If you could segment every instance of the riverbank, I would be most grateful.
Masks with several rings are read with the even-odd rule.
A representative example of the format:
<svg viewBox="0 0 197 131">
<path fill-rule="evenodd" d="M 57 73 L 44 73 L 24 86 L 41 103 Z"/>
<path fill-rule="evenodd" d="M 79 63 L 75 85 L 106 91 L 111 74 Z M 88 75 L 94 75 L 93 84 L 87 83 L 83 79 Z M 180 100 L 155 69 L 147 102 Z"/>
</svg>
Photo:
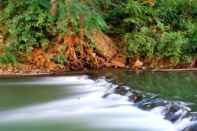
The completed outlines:
<svg viewBox="0 0 197 131">
<path fill-rule="evenodd" d="M 147 69 L 143 68 L 137 69 L 127 68 L 129 67 L 121 68 L 106 68 L 96 69 L 92 69 L 74 70 L 65 69 L 53 70 L 41 69 L 37 68 L 31 69 L 25 68 L 25 67 L 23 64 L 22 68 L 17 66 L 18 68 L 15 67 L 11 68 L 8 66 L 10 69 L 5 68 L 4 69 L 0 68 L 0 77 L 2 78 L 19 77 L 31 77 L 35 76 L 39 77 L 50 76 L 61 76 L 77 74 L 88 74 L 94 72 L 103 72 L 112 71 L 125 70 L 131 72 L 137 73 L 150 72 L 188 72 L 192 71 L 196 72 L 197 70 L 197 68 L 174 68 L 156 69 Z"/>
<path fill-rule="evenodd" d="M 154 71 L 194 70 L 197 66 L 196 58 L 197 54 L 196 52 L 197 48 L 196 44 L 197 28 L 195 18 L 196 14 L 195 1 L 180 0 L 170 1 L 163 0 L 159 1 L 152 0 L 151 2 L 134 0 L 121 2 L 117 1 L 106 2 L 106 1 L 93 2 L 87 1 L 83 2 L 69 1 L 58 1 L 50 3 L 50 1 L 40 2 L 39 0 L 31 1 L 22 0 L 18 1 L 12 0 L 0 2 L 0 74 L 32 74 L 47 73 L 90 70 L 93 69 L 98 70 L 102 70 L 106 68 L 122 68 L 137 71 L 141 70 Z"/>
</svg>

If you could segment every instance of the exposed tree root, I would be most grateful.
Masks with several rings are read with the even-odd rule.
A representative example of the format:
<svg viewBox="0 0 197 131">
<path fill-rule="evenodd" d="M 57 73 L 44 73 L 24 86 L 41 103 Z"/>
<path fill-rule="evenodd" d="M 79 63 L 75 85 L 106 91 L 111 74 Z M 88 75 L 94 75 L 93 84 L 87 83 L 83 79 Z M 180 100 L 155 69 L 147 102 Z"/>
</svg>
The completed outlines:
<svg viewBox="0 0 197 131">
<path fill-rule="evenodd" d="M 69 66 L 71 70 L 81 70 L 85 68 L 95 68 L 97 69 L 103 66 L 104 64 L 104 58 L 98 56 L 91 47 L 89 47 L 87 43 L 82 39 L 82 40 L 77 36 L 71 35 L 67 35 L 67 33 L 64 37 L 64 44 L 65 44 L 67 48 L 65 50 L 65 57 L 67 58 L 69 65 Z"/>
<path fill-rule="evenodd" d="M 100 32 L 97 31 L 92 33 L 92 39 L 88 38 L 82 33 L 77 35 L 78 34 L 72 35 L 74 34 L 66 34 L 62 37 L 61 35 L 57 35 L 56 39 L 55 44 L 49 44 L 48 50 L 44 50 L 40 48 L 35 48 L 33 49 L 31 55 L 27 57 L 29 58 L 24 57 L 24 63 L 28 63 L 26 64 L 32 66 L 27 66 L 28 70 L 39 69 L 47 71 L 51 71 L 51 72 L 59 70 L 67 70 L 69 67 L 69 70 L 75 70 L 94 69 L 98 69 L 108 67 L 124 68 L 125 66 L 126 60 L 125 58 L 116 47 L 115 43 L 108 37 L 104 34 Z M 61 64 L 57 63 L 53 60 L 54 57 L 59 55 L 63 56 L 65 63 Z M 91 45 L 92 40 L 93 38 L 95 46 Z"/>
</svg>

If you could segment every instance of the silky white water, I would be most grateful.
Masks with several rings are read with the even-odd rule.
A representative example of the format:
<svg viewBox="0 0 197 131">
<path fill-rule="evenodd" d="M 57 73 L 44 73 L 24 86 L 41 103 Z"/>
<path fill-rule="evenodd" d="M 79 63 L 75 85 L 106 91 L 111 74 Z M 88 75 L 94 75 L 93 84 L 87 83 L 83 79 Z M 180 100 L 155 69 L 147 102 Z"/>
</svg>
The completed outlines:
<svg viewBox="0 0 197 131">
<path fill-rule="evenodd" d="M 38 103 L 34 102 L 0 110 L 0 131 L 55 131 L 56 128 L 59 131 L 88 131 L 86 130 L 95 131 L 180 131 L 188 125 L 192 123 L 189 120 L 185 119 L 176 123 L 173 123 L 167 120 L 165 120 L 161 113 L 157 110 L 148 111 L 144 111 L 134 106 L 133 103 L 128 100 L 128 97 L 117 94 L 110 93 L 107 97 L 103 97 L 104 95 L 112 90 L 115 85 L 105 80 L 105 78 L 101 78 L 94 80 L 88 78 L 88 76 L 82 75 L 81 76 L 49 77 L 38 79 L 27 79 L 22 82 L 14 80 L 15 81 L 9 80 L 0 83 L 0 87 L 5 88 L 4 85 L 9 85 L 10 91 L 9 93 L 14 93 L 14 91 L 20 88 L 37 88 L 38 85 L 40 90 L 47 90 L 48 86 L 55 85 L 54 88 L 58 88 L 58 92 L 67 92 L 61 98 L 57 98 Z M 27 96 L 23 99 L 32 99 Z M 12 88 L 16 88 L 12 91 Z M 14 104 L 14 99 L 12 99 L 12 100 Z"/>
</svg>

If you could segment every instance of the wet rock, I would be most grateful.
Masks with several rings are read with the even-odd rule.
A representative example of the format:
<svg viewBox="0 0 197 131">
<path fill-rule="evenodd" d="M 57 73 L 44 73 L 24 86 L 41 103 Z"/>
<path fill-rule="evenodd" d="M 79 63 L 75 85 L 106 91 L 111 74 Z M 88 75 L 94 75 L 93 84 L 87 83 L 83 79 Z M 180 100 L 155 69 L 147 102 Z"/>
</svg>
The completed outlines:
<svg viewBox="0 0 197 131">
<path fill-rule="evenodd" d="M 129 96 L 129 101 L 131 101 L 135 103 L 142 101 L 143 97 L 143 95 L 139 93 L 135 92 L 133 92 L 132 95 Z"/>
<path fill-rule="evenodd" d="M 141 109 L 146 110 L 153 111 L 153 110 L 157 113 L 161 114 L 163 117 L 163 118 L 172 122 L 178 124 L 184 120 L 187 120 L 193 122 L 197 121 L 197 112 L 195 113 L 196 112 L 191 113 L 191 109 L 188 106 L 189 103 L 182 102 L 178 101 L 168 101 L 161 98 L 158 95 L 150 93 L 144 93 L 143 91 L 135 90 L 134 88 L 120 85 L 116 85 L 118 86 L 112 86 L 111 88 L 103 97 L 113 96 L 113 94 L 123 96 L 125 96 L 125 98 L 129 98 L 127 100 L 131 101 L 133 105 Z M 192 126 L 187 128 L 183 131 L 192 131 L 196 130 L 196 125 L 194 125 Z M 185 130 L 188 129 L 190 130 Z"/>
<path fill-rule="evenodd" d="M 180 103 L 171 103 L 167 105 L 163 111 L 163 113 L 165 117 L 165 119 L 166 119 L 172 122 L 175 122 L 184 118 L 188 116 L 190 109 L 184 105 Z"/>
<path fill-rule="evenodd" d="M 136 106 L 142 109 L 149 110 L 154 108 L 155 107 L 160 106 L 164 106 L 168 103 L 164 100 L 157 97 L 159 96 L 153 96 L 149 98 L 145 98 L 141 101 L 135 104 Z"/>
<path fill-rule="evenodd" d="M 197 131 L 197 123 L 194 123 L 196 124 L 192 124 L 191 126 L 185 128 L 183 131 Z"/>
<path fill-rule="evenodd" d="M 189 114 L 191 115 L 191 118 L 192 116 L 191 121 L 197 121 L 197 112 L 193 112 Z"/>
<path fill-rule="evenodd" d="M 126 95 L 129 91 L 129 88 L 125 86 L 118 86 L 114 89 L 114 93 L 122 95 Z"/>
</svg>

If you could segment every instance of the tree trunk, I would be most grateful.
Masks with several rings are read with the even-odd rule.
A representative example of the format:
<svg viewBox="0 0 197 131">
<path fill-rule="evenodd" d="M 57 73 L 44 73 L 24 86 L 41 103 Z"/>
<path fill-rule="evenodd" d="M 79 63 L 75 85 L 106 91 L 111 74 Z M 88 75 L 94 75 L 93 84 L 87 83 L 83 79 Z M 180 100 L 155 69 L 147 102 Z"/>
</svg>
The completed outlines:
<svg viewBox="0 0 197 131">
<path fill-rule="evenodd" d="M 0 0 L 0 12 L 3 8 L 3 0 Z"/>
<path fill-rule="evenodd" d="M 51 0 L 51 8 L 50 12 L 52 16 L 56 16 L 57 14 L 57 0 Z"/>
<path fill-rule="evenodd" d="M 80 21 L 79 19 L 80 25 L 80 37 L 82 41 L 83 39 L 85 34 L 84 29 L 84 14 L 81 14 L 80 17 Z M 85 2 L 83 1 L 85 0 L 80 0 L 81 3 Z"/>
</svg>

